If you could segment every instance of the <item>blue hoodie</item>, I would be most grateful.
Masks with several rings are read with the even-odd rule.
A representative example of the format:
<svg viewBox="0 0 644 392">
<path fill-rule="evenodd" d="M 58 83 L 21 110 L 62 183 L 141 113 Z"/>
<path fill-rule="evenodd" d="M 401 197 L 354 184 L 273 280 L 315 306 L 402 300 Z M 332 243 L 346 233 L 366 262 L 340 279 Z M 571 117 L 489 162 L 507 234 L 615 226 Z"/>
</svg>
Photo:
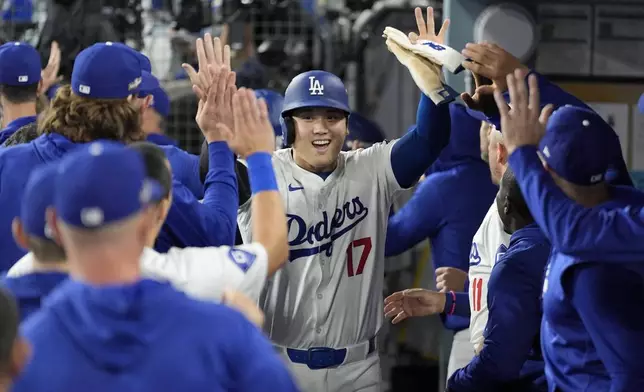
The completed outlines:
<svg viewBox="0 0 644 392">
<path fill-rule="evenodd" d="M 12 293 L 16 300 L 19 308 L 21 321 L 23 321 L 36 311 L 40 309 L 44 298 L 48 296 L 53 290 L 57 286 L 68 278 L 68 273 L 51 271 L 52 272 L 34 272 L 15 277 L 3 276 L 0 280 L 0 284 Z"/>
<path fill-rule="evenodd" d="M 644 265 L 641 254 L 639 260 L 632 262 L 603 261 L 602 252 L 582 258 L 563 253 L 557 246 L 560 240 L 553 237 L 552 226 L 540 223 L 553 211 L 533 210 L 544 194 L 525 183 L 524 173 L 515 173 L 530 208 L 546 235 L 552 242 L 553 250 L 546 275 L 543 298 L 542 349 L 546 365 L 546 374 L 551 391 L 637 391 L 644 390 L 644 362 L 640 359 L 644 348 L 644 319 L 640 310 L 644 305 Z M 631 205 L 644 206 L 644 194 L 631 187 L 611 187 L 611 200 L 592 209 L 596 212 L 602 210 L 609 215 L 611 210 L 626 208 Z M 586 221 L 588 232 L 597 232 L 596 225 L 602 222 Z M 596 242 L 600 249 L 607 246 Z M 537 195 L 535 201 L 530 198 Z"/>
<path fill-rule="evenodd" d="M 507 250 L 500 257 L 492 270 L 488 285 L 489 318 L 484 332 L 485 344 L 480 353 L 465 367 L 456 371 L 448 381 L 448 392 L 475 391 L 479 392 L 516 391 L 547 391 L 547 385 L 544 372 L 544 362 L 541 354 L 539 333 L 542 316 L 540 299 L 544 273 L 550 254 L 550 244 L 537 225 L 533 223 L 513 233 Z"/>
<path fill-rule="evenodd" d="M 19 213 L 21 195 L 24 190 L 29 174 L 34 167 L 43 163 L 55 161 L 79 145 L 72 142 L 60 134 L 51 133 L 42 135 L 30 143 L 0 149 L 0 231 L 0 272 L 5 272 L 20 258 L 25 255 L 25 251 L 16 245 L 11 232 L 11 222 Z M 213 155 L 212 160 L 217 167 L 211 174 L 210 183 L 219 185 L 213 187 L 213 194 L 218 193 L 212 200 L 220 204 L 216 207 L 205 207 L 195 199 L 182 203 L 190 211 L 184 211 L 184 216 L 198 216 L 202 218 L 191 223 L 195 228 L 191 230 L 200 230 L 203 238 L 212 239 L 210 245 L 233 245 L 235 236 L 237 203 L 237 191 L 234 170 L 234 159 L 229 149 L 221 144 L 212 143 L 208 150 Z M 186 153 L 173 146 L 165 146 L 164 150 L 168 155 L 172 165 L 185 162 L 177 159 L 170 159 L 170 156 L 182 157 Z M 180 218 L 177 224 L 171 219 L 164 230 L 181 233 L 184 227 Z M 176 169 L 173 165 L 173 174 L 187 173 L 184 165 Z M 179 180 L 193 177 L 184 174 Z M 199 181 L 199 186 L 203 194 L 203 186 Z M 214 190 L 221 188 L 221 194 Z M 215 218 L 210 214 L 219 214 Z M 198 158 L 196 169 L 198 174 Z"/>
<path fill-rule="evenodd" d="M 238 312 L 225 306 L 193 300 L 174 290 L 169 284 L 145 280 L 129 285 L 93 287 L 69 279 L 56 289 L 46 300 L 43 308 L 23 324 L 22 332 L 34 347 L 32 359 L 13 387 L 14 392 L 30 391 L 103 392 L 216 391 L 289 392 L 297 390 L 285 365 L 261 331 Z"/>
<path fill-rule="evenodd" d="M 450 106 L 451 132 L 449 144 L 441 153 L 437 161 L 432 166 L 432 171 L 418 186 L 411 199 L 393 216 L 389 220 L 385 250 L 386 257 L 402 253 L 428 237 L 431 243 L 432 261 L 435 267 L 452 267 L 468 271 L 472 239 L 494 199 L 498 189 L 491 181 L 489 167 L 480 157 L 479 129 L 481 123 L 467 115 L 464 106 L 453 103 Z M 458 330 L 468 328 L 469 318 L 455 315 L 444 316 L 445 327 Z"/>
</svg>

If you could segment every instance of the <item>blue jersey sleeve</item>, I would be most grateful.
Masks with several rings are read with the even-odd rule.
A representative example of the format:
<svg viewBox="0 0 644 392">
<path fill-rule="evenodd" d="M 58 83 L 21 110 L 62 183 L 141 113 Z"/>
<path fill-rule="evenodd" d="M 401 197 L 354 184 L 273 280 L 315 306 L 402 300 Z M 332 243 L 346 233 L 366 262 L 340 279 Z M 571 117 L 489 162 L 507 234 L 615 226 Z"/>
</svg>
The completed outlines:
<svg viewBox="0 0 644 392">
<path fill-rule="evenodd" d="M 230 366 L 235 386 L 232 390 L 239 392 L 297 392 L 298 389 L 283 359 L 281 359 L 271 344 L 261 331 L 245 319 L 236 329 L 231 338 L 236 336 L 235 345 L 231 347 L 228 357 L 231 361 Z"/>
<path fill-rule="evenodd" d="M 209 144 L 210 168 L 205 181 L 205 193 L 203 201 L 199 202 L 188 188 L 176 179 L 173 183 L 173 201 L 162 232 L 155 247 L 158 251 L 163 252 L 173 246 L 180 247 L 199 247 L 233 245 L 235 241 L 236 225 L 236 218 L 238 206 L 237 184 L 234 171 L 234 158 L 232 153 L 224 142 Z"/>
<path fill-rule="evenodd" d="M 416 127 L 399 139 L 392 148 L 391 159 L 392 170 L 399 185 L 404 188 L 410 188 L 438 157 L 440 153 L 448 144 L 450 137 L 450 118 L 449 105 L 445 104 L 437 106 L 425 95 L 421 93 L 421 98 L 417 112 L 417 123 Z"/>
<path fill-rule="evenodd" d="M 541 319 L 541 309 L 540 300 L 542 276 L 538 271 L 524 267 L 525 263 L 501 261 L 493 268 L 488 285 L 489 318 L 484 333 L 485 340 L 483 349 L 467 366 L 457 371 L 448 381 L 448 392 L 469 391 L 499 391 L 509 383 L 516 382 L 520 375 L 521 369 L 528 358 L 539 331 Z"/>
<path fill-rule="evenodd" d="M 612 264 L 586 263 L 573 266 L 569 275 L 565 276 L 562 284 L 593 342 L 598 355 L 610 376 L 611 382 L 610 392 L 644 391 L 644 362 L 641 358 L 644 347 L 644 318 L 641 311 L 644 306 L 644 285 L 642 275 L 624 267 Z"/>
<path fill-rule="evenodd" d="M 446 301 L 444 311 L 441 316 L 449 316 L 470 317 L 469 292 L 449 292 L 445 293 Z"/>
<path fill-rule="evenodd" d="M 590 109 L 585 103 L 573 95 L 560 88 L 559 86 L 551 82 L 544 76 L 533 70 L 528 74 L 533 74 L 537 77 L 540 95 L 540 105 L 543 109 L 547 104 L 553 104 L 555 108 L 566 105 L 570 105 L 588 109 Z M 498 113 L 488 117 L 485 120 L 494 125 L 497 129 L 502 131 L 500 123 L 500 116 Z M 509 92 L 506 90 L 503 94 L 506 102 L 510 101 L 509 96 Z"/>
<path fill-rule="evenodd" d="M 644 250 L 644 242 L 635 239 L 644 237 L 644 215 L 641 208 L 627 208 L 609 211 L 597 208 L 586 208 L 569 199 L 554 182 L 552 178 L 545 170 L 538 156 L 536 147 L 525 146 L 517 149 L 509 158 L 509 164 L 514 172 L 527 204 L 535 220 L 554 248 L 563 253 L 584 259 L 595 259 L 599 256 L 618 261 L 639 261 Z"/>
<path fill-rule="evenodd" d="M 202 198 L 204 194 L 204 187 L 201 181 L 199 173 L 199 157 L 182 150 L 175 146 L 169 145 L 163 145 L 165 146 L 160 146 L 164 151 L 171 165 L 173 173 L 173 178 L 185 185 L 193 194 L 198 199 Z"/>
<path fill-rule="evenodd" d="M 432 236 L 439 228 L 445 216 L 442 206 L 442 198 L 439 188 L 429 180 L 421 182 L 408 202 L 394 215 L 389 218 L 386 237 L 385 256 L 389 257 L 401 254 L 425 239 Z"/>
</svg>

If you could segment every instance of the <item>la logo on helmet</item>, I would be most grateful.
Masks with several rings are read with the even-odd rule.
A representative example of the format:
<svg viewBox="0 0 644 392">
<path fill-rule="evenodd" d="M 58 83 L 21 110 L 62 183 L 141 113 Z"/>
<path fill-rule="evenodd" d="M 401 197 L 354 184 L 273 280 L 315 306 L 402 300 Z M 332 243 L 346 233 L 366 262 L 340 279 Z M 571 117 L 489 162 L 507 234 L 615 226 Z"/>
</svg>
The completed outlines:
<svg viewBox="0 0 644 392">
<path fill-rule="evenodd" d="M 314 77 L 316 76 L 311 76 L 309 77 L 310 83 L 310 88 L 309 86 L 310 95 L 317 95 L 319 96 L 324 95 L 324 86 L 320 83 L 321 82 Z"/>
</svg>

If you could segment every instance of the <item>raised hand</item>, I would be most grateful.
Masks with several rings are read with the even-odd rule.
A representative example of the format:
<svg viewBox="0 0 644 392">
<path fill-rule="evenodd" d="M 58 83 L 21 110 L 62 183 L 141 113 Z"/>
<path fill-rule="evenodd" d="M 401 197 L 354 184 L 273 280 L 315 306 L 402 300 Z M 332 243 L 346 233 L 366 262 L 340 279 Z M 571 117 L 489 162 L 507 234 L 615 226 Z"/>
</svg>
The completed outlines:
<svg viewBox="0 0 644 392">
<path fill-rule="evenodd" d="M 41 78 L 42 82 L 39 88 L 38 93 L 39 96 L 43 94 L 53 85 L 61 81 L 62 77 L 58 75 L 60 66 L 61 55 L 61 51 L 59 46 L 56 41 L 52 41 L 50 49 L 50 53 L 48 63 L 45 68 L 41 72 Z"/>
<path fill-rule="evenodd" d="M 417 40 L 427 40 L 442 44 L 445 44 L 445 36 L 450 23 L 450 19 L 445 19 L 438 34 L 435 33 L 434 12 L 433 7 L 427 7 L 426 11 L 427 17 L 426 22 L 420 7 L 416 7 L 414 11 L 416 22 L 418 29 L 418 34 L 414 32 L 409 33 L 409 38 L 412 43 L 416 43 Z"/>
<path fill-rule="evenodd" d="M 506 79 L 506 75 L 512 72 L 516 69 L 521 69 L 527 72 L 528 68 L 520 62 L 520 60 L 496 44 L 486 42 L 480 43 L 467 43 L 465 48 L 462 50 L 462 54 L 466 57 L 472 60 L 463 62 L 464 67 L 474 73 L 485 77 L 492 80 L 494 87 L 500 89 L 503 93 L 507 88 Z"/>
<path fill-rule="evenodd" d="M 484 78 L 474 72 L 473 75 L 475 82 L 475 90 L 473 95 L 466 92 L 462 93 L 460 96 L 468 108 L 482 112 L 488 116 L 491 116 L 498 113 L 498 109 L 493 95 L 495 88 L 491 80 L 483 80 Z"/>
<path fill-rule="evenodd" d="M 258 100 L 253 90 L 245 88 L 241 88 L 233 95 L 232 102 L 233 128 L 223 123 L 217 124 L 220 133 L 228 143 L 230 147 L 235 153 L 244 158 L 256 152 L 265 152 L 272 153 L 275 148 L 275 138 L 273 128 L 269 119 L 268 109 L 266 103 L 263 99 Z"/>
<path fill-rule="evenodd" d="M 517 69 L 507 75 L 506 82 L 510 98 L 510 106 L 506 105 L 501 89 L 495 89 L 494 96 L 498 106 L 501 118 L 501 127 L 504 137 L 504 143 L 509 155 L 518 147 L 526 145 L 538 145 L 545 132 L 547 122 L 554 109 L 553 105 L 546 105 L 542 110 L 540 106 L 540 97 L 537 79 L 535 75 L 530 75 L 528 79 L 529 91 L 526 87 L 525 79 L 526 71 L 522 69 Z"/>
<path fill-rule="evenodd" d="M 386 298 L 385 301 L 384 311 L 387 318 L 393 318 L 392 323 L 396 324 L 410 317 L 427 316 L 443 312 L 446 301 L 445 294 L 440 293 L 424 289 L 414 288 L 396 292 Z"/>
<path fill-rule="evenodd" d="M 199 100 L 197 112 L 195 119 L 199 127 L 208 143 L 225 140 L 220 132 L 219 124 L 223 124 L 229 128 L 234 127 L 233 110 L 233 97 L 237 90 L 235 86 L 235 82 L 236 74 L 229 69 L 226 65 L 214 65 L 206 67 L 203 71 L 208 74 L 210 85 L 207 90 L 207 94 L 204 98 Z M 197 87 L 193 86 L 193 90 L 199 95 Z"/>
<path fill-rule="evenodd" d="M 210 33 L 206 33 L 203 39 L 199 37 L 196 41 L 196 49 L 198 60 L 198 71 L 193 68 L 190 64 L 184 63 L 182 67 L 188 75 L 193 86 L 193 90 L 200 100 L 204 100 L 208 94 L 208 89 L 212 84 L 212 74 L 209 68 L 216 68 L 224 66 L 231 70 L 230 46 L 223 44 L 219 37 L 213 38 Z"/>
</svg>

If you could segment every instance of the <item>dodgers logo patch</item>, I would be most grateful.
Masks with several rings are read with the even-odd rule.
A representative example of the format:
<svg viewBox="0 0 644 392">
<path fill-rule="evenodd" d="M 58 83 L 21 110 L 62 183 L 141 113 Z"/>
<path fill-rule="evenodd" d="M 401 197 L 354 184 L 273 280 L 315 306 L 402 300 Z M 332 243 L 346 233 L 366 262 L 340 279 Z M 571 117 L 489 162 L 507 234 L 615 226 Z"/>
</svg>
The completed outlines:
<svg viewBox="0 0 644 392">
<path fill-rule="evenodd" d="M 237 248 L 231 248 L 228 253 L 228 257 L 245 273 L 254 263 L 256 259 L 256 255 L 248 251 Z"/>
</svg>

